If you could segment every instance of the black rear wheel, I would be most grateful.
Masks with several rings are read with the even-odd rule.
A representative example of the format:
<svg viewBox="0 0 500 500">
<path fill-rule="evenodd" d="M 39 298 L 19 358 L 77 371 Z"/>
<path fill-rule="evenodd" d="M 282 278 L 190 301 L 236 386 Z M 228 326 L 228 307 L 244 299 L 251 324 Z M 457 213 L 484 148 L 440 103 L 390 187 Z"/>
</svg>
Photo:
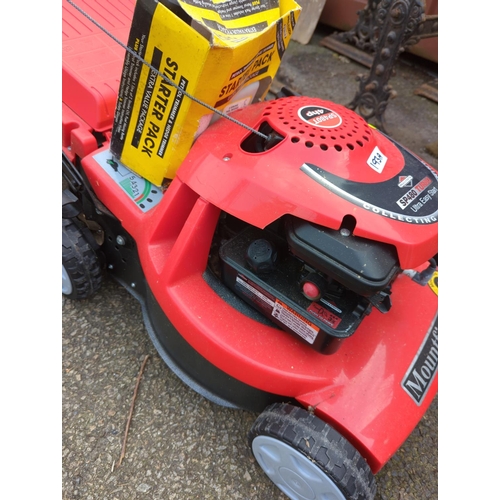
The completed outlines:
<svg viewBox="0 0 500 500">
<path fill-rule="evenodd" d="M 288 404 L 275 404 L 268 407 L 257 419 L 249 432 L 249 442 L 256 460 L 271 480 L 292 500 L 315 499 L 342 500 L 373 500 L 376 492 L 375 479 L 367 463 L 355 448 L 333 428 L 314 415 L 301 408 Z"/>
<path fill-rule="evenodd" d="M 62 294 L 67 297 L 73 299 L 84 299 L 88 298 L 92 295 L 100 288 L 102 281 L 102 270 L 100 261 L 96 252 L 92 246 L 85 237 L 82 229 L 74 220 L 62 218 Z"/>
</svg>

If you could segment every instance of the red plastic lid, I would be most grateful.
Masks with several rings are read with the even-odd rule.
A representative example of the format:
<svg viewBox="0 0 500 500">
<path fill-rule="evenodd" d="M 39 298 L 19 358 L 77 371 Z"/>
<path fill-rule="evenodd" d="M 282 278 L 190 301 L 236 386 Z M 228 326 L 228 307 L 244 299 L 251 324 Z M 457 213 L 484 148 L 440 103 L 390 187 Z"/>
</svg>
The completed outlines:
<svg viewBox="0 0 500 500">
<path fill-rule="evenodd" d="M 69 3 L 63 0 L 62 5 L 62 61 L 63 65 L 62 82 L 62 101 L 95 130 L 102 132 L 111 129 L 113 122 L 116 102 L 121 76 L 125 51 L 122 47 Z M 99 2 L 95 0 L 88 0 L 80 5 L 85 12 L 123 43 L 127 43 L 135 5 L 135 0 L 107 0 Z"/>
</svg>

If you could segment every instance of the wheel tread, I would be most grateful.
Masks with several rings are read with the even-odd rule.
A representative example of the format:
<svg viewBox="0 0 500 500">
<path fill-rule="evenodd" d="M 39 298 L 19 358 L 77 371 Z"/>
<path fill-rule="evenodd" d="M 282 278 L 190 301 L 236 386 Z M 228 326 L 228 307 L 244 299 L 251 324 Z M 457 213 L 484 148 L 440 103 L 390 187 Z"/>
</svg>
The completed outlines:
<svg viewBox="0 0 500 500">
<path fill-rule="evenodd" d="M 102 281 L 102 271 L 100 262 L 94 250 L 84 237 L 80 228 L 72 219 L 62 219 L 62 260 L 67 272 L 70 276 L 73 287 L 72 293 L 68 295 L 69 298 L 78 299 L 84 299 L 88 298 L 92 295 L 101 287 Z"/>
<path fill-rule="evenodd" d="M 257 419 L 249 433 L 249 439 L 250 447 L 254 438 L 260 435 L 267 435 L 281 440 L 299 451 L 312 461 L 334 480 L 348 500 L 373 500 L 376 492 L 376 485 L 374 477 L 367 463 L 359 453 L 340 433 L 311 413 L 297 406 L 281 403 L 277 403 L 268 407 Z"/>
</svg>

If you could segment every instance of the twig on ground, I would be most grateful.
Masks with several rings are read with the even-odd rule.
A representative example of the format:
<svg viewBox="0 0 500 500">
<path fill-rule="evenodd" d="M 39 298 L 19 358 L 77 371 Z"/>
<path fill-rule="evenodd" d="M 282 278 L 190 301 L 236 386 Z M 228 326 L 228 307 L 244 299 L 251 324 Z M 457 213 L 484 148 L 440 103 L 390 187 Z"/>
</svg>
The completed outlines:
<svg viewBox="0 0 500 500">
<path fill-rule="evenodd" d="M 126 426 L 125 431 L 121 453 L 117 466 L 118 467 L 120 466 L 124 458 L 125 454 L 127 439 L 132 417 L 133 412 L 136 398 L 138 393 L 139 385 L 146 363 L 149 359 L 149 355 L 146 355 L 143 361 L 137 378 L 132 400 L 130 408 Z"/>
</svg>

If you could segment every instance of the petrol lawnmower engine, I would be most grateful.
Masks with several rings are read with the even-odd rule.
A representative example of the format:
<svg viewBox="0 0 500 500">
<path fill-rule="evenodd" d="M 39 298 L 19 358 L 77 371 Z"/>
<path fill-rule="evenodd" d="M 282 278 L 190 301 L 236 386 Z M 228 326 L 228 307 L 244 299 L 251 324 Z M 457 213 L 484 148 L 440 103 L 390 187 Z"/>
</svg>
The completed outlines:
<svg viewBox="0 0 500 500">
<path fill-rule="evenodd" d="M 241 298 L 272 322 L 324 354 L 334 353 L 345 339 L 353 334 L 365 316 L 375 308 L 383 314 L 391 310 L 391 285 L 404 269 L 418 282 L 425 285 L 436 267 L 437 245 L 437 173 L 417 157 L 368 124 L 352 111 L 330 102 L 304 97 L 290 96 L 249 107 L 233 114 L 235 118 L 264 134 L 266 139 L 222 120 L 204 133 L 195 144 L 180 175 L 187 184 L 222 210 L 210 258 L 210 270 Z M 209 178 L 209 170 L 218 172 L 221 185 L 215 188 Z"/>
<path fill-rule="evenodd" d="M 282 219 L 263 231 L 250 225 L 237 232 L 233 232 L 233 225 L 239 225 L 227 215 L 223 220 L 221 230 L 225 236 L 219 251 L 221 275 L 224 283 L 250 304 L 283 329 L 297 335 L 319 352 L 334 353 L 343 339 L 351 335 L 373 305 L 383 312 L 390 310 L 390 286 L 399 271 L 396 251 L 391 246 L 354 237 L 346 226 L 338 230 L 327 229 L 293 217 Z"/>
</svg>

